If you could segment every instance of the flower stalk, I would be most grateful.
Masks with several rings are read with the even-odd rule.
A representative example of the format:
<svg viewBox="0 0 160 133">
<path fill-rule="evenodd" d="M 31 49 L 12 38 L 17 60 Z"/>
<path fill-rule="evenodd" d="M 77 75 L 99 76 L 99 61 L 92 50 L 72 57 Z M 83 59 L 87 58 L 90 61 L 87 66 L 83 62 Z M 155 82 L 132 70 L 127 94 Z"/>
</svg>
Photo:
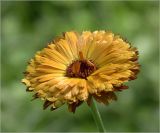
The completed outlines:
<svg viewBox="0 0 160 133">
<path fill-rule="evenodd" d="M 91 111 L 96 124 L 99 131 L 100 132 L 105 132 L 105 129 L 103 124 L 102 119 L 98 110 L 98 108 L 96 104 L 96 103 L 92 97 L 91 101 L 92 99 L 91 106 Z"/>
</svg>

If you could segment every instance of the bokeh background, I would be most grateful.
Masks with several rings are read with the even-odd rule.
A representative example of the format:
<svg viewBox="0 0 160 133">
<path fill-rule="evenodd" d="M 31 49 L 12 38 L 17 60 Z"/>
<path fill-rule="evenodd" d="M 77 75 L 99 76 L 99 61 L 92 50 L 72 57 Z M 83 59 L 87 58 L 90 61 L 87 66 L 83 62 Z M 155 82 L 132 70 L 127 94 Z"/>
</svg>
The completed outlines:
<svg viewBox="0 0 160 133">
<path fill-rule="evenodd" d="M 114 1 L 103 1 L 99 2 L 83 1 L 65 1 L 61 2 L 51 1 L 29 1 L 3 1 L 1 6 L 2 20 L 2 38 L 1 57 L 2 75 L 1 84 L 2 88 L 1 92 L 1 131 L 6 132 L 72 132 L 96 132 L 97 130 L 89 108 L 85 103 L 78 108 L 75 114 L 69 113 L 66 106 L 64 106 L 52 112 L 49 109 L 44 111 L 42 108 L 42 100 L 36 100 L 31 103 L 32 95 L 33 94 L 25 92 L 25 86 L 20 82 L 23 77 L 22 72 L 25 70 L 28 60 L 33 57 L 35 52 L 41 49 L 56 36 L 61 35 L 62 32 L 74 30 L 80 32 L 86 30 L 110 30 L 117 34 L 119 34 L 125 38 L 131 43 L 139 49 L 139 61 L 141 65 L 141 71 L 139 74 L 137 79 L 128 83 L 130 89 L 117 93 L 118 98 L 118 102 L 113 102 L 108 106 L 98 104 L 99 109 L 106 129 L 111 132 L 159 132 L 159 119 L 158 115 L 159 111 L 158 81 L 159 45 L 158 47 L 159 25 L 159 16 L 158 11 L 159 5 L 159 1 L 129 1 L 122 2 Z"/>
</svg>

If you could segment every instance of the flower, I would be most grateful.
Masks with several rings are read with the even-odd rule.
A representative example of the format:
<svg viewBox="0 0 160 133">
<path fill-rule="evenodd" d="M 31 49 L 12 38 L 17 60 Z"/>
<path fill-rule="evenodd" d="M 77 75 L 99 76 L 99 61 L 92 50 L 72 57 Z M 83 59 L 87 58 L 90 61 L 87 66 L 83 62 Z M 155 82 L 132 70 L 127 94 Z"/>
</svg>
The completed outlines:
<svg viewBox="0 0 160 133">
<path fill-rule="evenodd" d="M 29 65 L 24 73 L 25 77 L 22 81 L 27 87 L 27 91 L 34 91 L 34 98 L 41 98 L 44 102 L 44 109 L 46 109 L 49 105 L 53 111 L 54 110 L 66 103 L 68 104 L 69 111 L 75 112 L 77 106 L 86 101 L 90 106 L 92 97 L 97 101 L 101 103 L 107 104 L 111 101 L 117 99 L 114 92 L 123 90 L 128 88 L 124 83 L 130 80 L 135 79 L 137 74 L 139 71 L 139 65 L 137 61 L 138 57 L 138 53 L 136 48 L 131 46 L 128 42 L 124 41 L 119 35 L 115 35 L 111 32 L 107 31 L 98 31 L 92 32 L 88 31 L 82 32 L 81 35 L 75 32 L 67 32 L 61 37 L 56 39 L 47 45 L 48 46 L 41 51 L 37 52 L 34 58 L 30 60 Z"/>
</svg>

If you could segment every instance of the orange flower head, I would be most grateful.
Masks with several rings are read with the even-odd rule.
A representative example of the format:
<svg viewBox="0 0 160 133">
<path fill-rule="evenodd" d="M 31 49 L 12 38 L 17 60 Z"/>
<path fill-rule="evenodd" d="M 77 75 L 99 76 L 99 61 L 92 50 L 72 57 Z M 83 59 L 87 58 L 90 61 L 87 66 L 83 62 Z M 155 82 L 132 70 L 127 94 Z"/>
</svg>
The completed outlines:
<svg viewBox="0 0 160 133">
<path fill-rule="evenodd" d="M 129 43 L 125 41 L 119 36 L 115 35 L 111 32 L 107 31 L 98 31 L 92 32 L 86 31 L 81 34 L 76 33 L 71 31 L 72 32 L 67 32 L 61 37 L 48 44 L 48 46 L 42 50 L 36 53 L 35 57 L 31 59 L 24 74 L 25 74 L 25 78 L 21 80 L 27 87 L 27 91 L 31 91 L 34 92 L 34 98 L 41 98 L 44 102 L 44 109 L 50 106 L 52 111 L 66 103 L 68 106 L 70 112 L 75 112 L 77 106 L 86 101 L 90 106 L 92 97 L 97 101 L 101 103 L 107 104 L 111 101 L 117 99 L 114 92 L 123 90 L 128 88 L 124 83 L 130 80 L 135 79 L 137 74 L 139 71 L 139 65 L 137 61 L 138 57 L 138 53 L 136 48 L 132 47 Z"/>
</svg>

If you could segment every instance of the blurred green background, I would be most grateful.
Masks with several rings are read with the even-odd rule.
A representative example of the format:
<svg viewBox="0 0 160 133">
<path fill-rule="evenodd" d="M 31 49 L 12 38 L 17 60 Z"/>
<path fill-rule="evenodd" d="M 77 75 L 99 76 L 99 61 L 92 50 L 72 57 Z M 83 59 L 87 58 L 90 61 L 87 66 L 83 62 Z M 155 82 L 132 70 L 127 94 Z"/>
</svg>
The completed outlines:
<svg viewBox="0 0 160 133">
<path fill-rule="evenodd" d="M 85 103 L 78 108 L 75 114 L 69 113 L 66 105 L 52 112 L 49 109 L 44 111 L 42 108 L 42 100 L 36 100 L 31 103 L 32 95 L 33 94 L 25 92 L 25 86 L 20 82 L 23 77 L 22 72 L 25 70 L 28 60 L 34 56 L 35 52 L 41 49 L 56 36 L 61 35 L 62 32 L 74 30 L 80 32 L 86 30 L 110 30 L 117 34 L 119 34 L 131 42 L 131 43 L 139 49 L 139 61 L 141 65 L 141 71 L 139 74 L 137 79 L 128 83 L 129 89 L 122 92 L 118 92 L 118 102 L 113 102 L 108 106 L 98 104 L 99 109 L 106 129 L 111 132 L 159 132 L 159 120 L 158 116 L 159 110 L 158 87 L 158 62 L 159 49 L 158 42 L 159 16 L 158 11 L 159 1 L 143 1 L 145 2 L 131 1 L 120 2 L 112 1 L 91 2 L 84 1 L 78 2 L 74 1 L 62 2 L 51 1 L 45 2 L 46 1 L 37 2 L 3 1 L 1 6 L 2 20 L 2 38 L 1 59 L 2 73 L 1 116 L 1 130 L 4 132 L 61 132 L 96 132 L 97 129 L 92 117 L 90 110 Z"/>
</svg>

